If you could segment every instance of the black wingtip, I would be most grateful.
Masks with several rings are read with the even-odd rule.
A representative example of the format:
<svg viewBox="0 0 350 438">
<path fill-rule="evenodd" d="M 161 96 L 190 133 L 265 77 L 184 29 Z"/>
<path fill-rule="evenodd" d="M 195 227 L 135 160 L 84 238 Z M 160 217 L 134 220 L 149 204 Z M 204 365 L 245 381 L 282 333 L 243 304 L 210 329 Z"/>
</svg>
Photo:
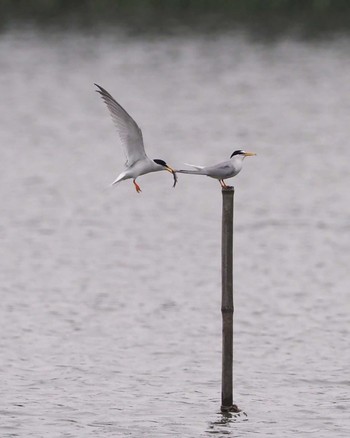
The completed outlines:
<svg viewBox="0 0 350 438">
<path fill-rule="evenodd" d="M 101 94 L 104 93 L 106 93 L 106 90 L 102 89 L 104 88 L 99 85 L 95 83 L 94 84 L 97 88 L 98 86 L 98 90 L 94 90 L 97 92 Z"/>
</svg>

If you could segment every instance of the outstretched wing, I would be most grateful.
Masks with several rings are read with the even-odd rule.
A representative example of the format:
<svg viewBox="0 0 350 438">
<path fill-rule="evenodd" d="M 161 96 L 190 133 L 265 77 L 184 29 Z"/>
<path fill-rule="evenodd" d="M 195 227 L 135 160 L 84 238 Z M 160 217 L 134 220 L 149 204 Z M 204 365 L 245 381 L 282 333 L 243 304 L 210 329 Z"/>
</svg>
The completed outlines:
<svg viewBox="0 0 350 438">
<path fill-rule="evenodd" d="M 129 114 L 125 111 L 121 105 L 117 103 L 113 97 L 103 88 L 95 83 L 98 88 L 97 92 L 99 93 L 109 109 L 112 119 L 117 129 L 123 146 L 127 161 L 126 162 L 126 166 L 130 166 L 139 160 L 147 157 L 144 148 L 142 132 L 137 124 Z"/>
</svg>

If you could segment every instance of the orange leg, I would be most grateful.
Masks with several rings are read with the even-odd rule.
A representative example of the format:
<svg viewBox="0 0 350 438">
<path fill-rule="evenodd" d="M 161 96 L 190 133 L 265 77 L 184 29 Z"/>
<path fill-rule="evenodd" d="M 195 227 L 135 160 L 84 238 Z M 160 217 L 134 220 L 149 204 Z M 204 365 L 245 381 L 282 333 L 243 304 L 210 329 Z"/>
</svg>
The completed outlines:
<svg viewBox="0 0 350 438">
<path fill-rule="evenodd" d="M 141 189 L 139 185 L 137 183 L 135 178 L 133 181 L 133 182 L 135 186 L 135 188 L 138 194 L 139 193 L 141 192 Z"/>
<path fill-rule="evenodd" d="M 223 189 L 230 189 L 233 187 L 231 186 L 226 185 L 225 181 L 223 180 L 219 180 L 220 184 Z"/>
</svg>

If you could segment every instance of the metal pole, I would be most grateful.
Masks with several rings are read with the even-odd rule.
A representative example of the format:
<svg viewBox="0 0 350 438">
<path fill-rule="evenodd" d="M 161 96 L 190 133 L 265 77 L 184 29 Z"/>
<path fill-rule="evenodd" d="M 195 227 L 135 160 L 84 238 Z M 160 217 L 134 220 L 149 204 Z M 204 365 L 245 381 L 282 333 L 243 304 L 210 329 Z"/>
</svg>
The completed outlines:
<svg viewBox="0 0 350 438">
<path fill-rule="evenodd" d="M 222 216 L 222 302 L 221 306 L 222 318 L 222 381 L 221 404 L 221 411 L 226 412 L 240 412 L 236 405 L 233 405 L 233 315 L 234 311 L 233 296 L 233 218 L 234 196 L 234 187 L 222 188 L 223 203 Z"/>
</svg>

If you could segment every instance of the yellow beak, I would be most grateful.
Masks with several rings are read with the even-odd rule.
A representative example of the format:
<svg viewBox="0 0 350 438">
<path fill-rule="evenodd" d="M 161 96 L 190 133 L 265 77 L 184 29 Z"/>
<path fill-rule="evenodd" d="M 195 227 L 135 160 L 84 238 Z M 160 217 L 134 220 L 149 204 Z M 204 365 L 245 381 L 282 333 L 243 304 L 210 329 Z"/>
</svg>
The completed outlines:
<svg viewBox="0 0 350 438">
<path fill-rule="evenodd" d="M 245 154 L 243 155 L 248 156 L 256 156 L 256 153 L 250 152 L 245 152 Z"/>
<path fill-rule="evenodd" d="M 164 167 L 166 168 L 166 170 L 174 174 L 175 172 L 176 171 L 169 166 Z"/>
</svg>

